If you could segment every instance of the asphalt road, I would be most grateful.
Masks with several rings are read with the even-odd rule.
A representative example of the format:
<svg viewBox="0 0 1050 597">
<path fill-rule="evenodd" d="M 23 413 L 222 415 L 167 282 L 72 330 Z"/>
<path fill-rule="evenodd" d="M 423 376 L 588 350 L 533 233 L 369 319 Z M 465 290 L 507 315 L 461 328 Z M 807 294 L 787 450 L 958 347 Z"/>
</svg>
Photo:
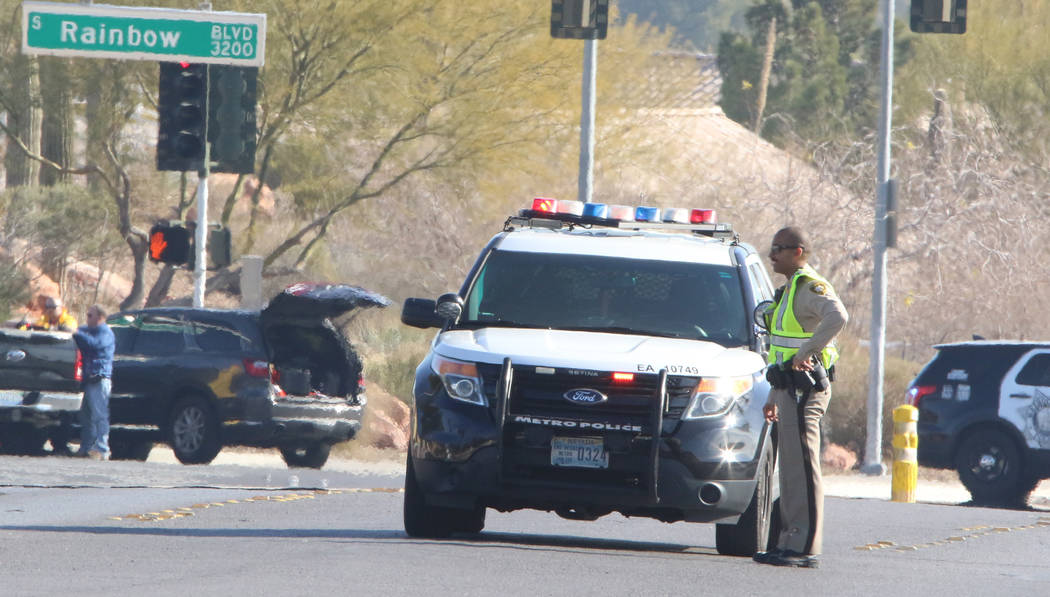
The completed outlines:
<svg viewBox="0 0 1050 597">
<path fill-rule="evenodd" d="M 664 595 L 691 593 L 727 595 L 857 595 L 920 593 L 972 595 L 1043 594 L 1050 578 L 1043 556 L 1050 541 L 1050 513 L 1039 509 L 1003 510 L 926 503 L 904 504 L 866 497 L 828 497 L 824 555 L 820 570 L 781 569 L 756 564 L 747 559 L 716 555 L 713 525 L 669 524 L 612 515 L 591 523 L 567 521 L 543 512 L 489 513 L 484 533 L 439 542 L 407 538 L 401 527 L 400 468 L 397 463 L 333 463 L 333 470 L 309 471 L 272 466 L 265 455 L 233 463 L 190 467 L 162 462 L 95 462 L 71 459 L 0 457 L 0 595 L 291 595 L 314 594 L 397 595 Z"/>
</svg>

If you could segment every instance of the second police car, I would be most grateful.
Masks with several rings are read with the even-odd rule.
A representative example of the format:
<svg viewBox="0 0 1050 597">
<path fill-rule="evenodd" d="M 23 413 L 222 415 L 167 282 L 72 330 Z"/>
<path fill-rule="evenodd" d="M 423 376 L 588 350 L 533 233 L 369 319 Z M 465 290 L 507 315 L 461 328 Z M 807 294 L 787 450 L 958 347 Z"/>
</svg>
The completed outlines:
<svg viewBox="0 0 1050 597">
<path fill-rule="evenodd" d="M 713 210 L 636 208 L 540 198 L 514 218 L 485 246 L 459 291 L 433 299 L 407 299 L 401 320 L 410 326 L 440 328 L 416 374 L 404 503 L 404 525 L 410 536 L 443 537 L 457 532 L 474 533 L 483 529 L 487 507 L 506 512 L 525 508 L 552 511 L 568 519 L 591 520 L 613 512 L 667 521 L 716 522 L 717 550 L 723 554 L 747 555 L 770 546 L 777 536 L 775 441 L 761 411 L 769 389 L 763 375 L 768 337 L 755 320 L 773 294 L 768 274 L 754 248 L 738 240 L 729 224 L 717 224 Z"/>
</svg>

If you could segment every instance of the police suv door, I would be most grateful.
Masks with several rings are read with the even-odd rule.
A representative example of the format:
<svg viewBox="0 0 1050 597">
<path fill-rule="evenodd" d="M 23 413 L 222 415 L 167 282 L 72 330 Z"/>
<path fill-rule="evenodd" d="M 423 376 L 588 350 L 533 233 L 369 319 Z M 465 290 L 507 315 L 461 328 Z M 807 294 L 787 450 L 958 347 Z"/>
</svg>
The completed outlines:
<svg viewBox="0 0 1050 597">
<path fill-rule="evenodd" d="M 1028 447 L 1034 449 L 1050 449 L 1050 348 L 1038 348 L 1030 351 L 1021 357 L 1004 377 L 1000 388 L 999 416 L 1015 425 L 1024 436 Z"/>
</svg>

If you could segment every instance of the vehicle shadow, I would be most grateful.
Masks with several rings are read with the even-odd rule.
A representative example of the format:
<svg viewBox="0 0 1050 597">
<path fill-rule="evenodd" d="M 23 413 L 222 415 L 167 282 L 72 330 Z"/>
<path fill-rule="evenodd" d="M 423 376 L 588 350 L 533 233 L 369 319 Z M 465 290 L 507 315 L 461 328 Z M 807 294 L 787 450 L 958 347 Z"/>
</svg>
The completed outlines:
<svg viewBox="0 0 1050 597">
<path fill-rule="evenodd" d="M 496 532 L 485 532 L 475 535 L 455 535 L 451 538 L 439 540 L 415 538 L 410 537 L 402 530 L 366 529 L 283 529 L 270 528 L 248 529 L 160 528 L 120 526 L 0 525 L 0 531 L 67 534 L 209 538 L 325 539 L 339 541 L 390 544 L 413 544 L 436 543 L 452 546 L 494 549 L 548 550 L 558 552 L 624 552 L 624 556 L 650 553 L 694 555 L 719 555 L 713 547 L 688 545 L 673 543 L 556 535 L 525 534 Z"/>
</svg>

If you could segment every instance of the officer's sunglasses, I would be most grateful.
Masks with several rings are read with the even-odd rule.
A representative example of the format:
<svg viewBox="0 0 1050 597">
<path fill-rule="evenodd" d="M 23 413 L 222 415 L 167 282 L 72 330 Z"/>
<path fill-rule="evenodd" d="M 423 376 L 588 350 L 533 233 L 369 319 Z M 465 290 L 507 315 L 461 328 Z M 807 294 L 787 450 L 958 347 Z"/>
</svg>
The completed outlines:
<svg viewBox="0 0 1050 597">
<path fill-rule="evenodd" d="M 794 249 L 798 249 L 803 247 L 797 245 L 793 246 L 786 245 L 772 244 L 770 248 L 770 252 L 773 253 L 779 252 L 783 250 Z"/>
</svg>

